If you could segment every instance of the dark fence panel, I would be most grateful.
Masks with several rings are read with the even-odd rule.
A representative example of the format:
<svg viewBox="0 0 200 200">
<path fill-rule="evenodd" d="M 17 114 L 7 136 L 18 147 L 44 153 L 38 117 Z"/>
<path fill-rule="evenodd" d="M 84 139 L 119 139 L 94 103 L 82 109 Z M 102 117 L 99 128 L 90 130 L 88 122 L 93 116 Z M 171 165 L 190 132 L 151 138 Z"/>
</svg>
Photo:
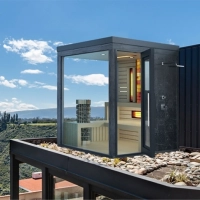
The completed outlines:
<svg viewBox="0 0 200 200">
<path fill-rule="evenodd" d="M 182 146 L 192 147 L 196 148 L 200 148 L 200 91 L 200 45 L 191 46 L 180 48 L 179 55 L 179 61 L 180 65 L 184 65 L 186 67 L 180 68 L 179 89 L 180 93 L 179 100 L 180 98 L 179 107 L 179 124 L 179 128 L 180 132 L 179 135 L 179 145 Z"/>
</svg>

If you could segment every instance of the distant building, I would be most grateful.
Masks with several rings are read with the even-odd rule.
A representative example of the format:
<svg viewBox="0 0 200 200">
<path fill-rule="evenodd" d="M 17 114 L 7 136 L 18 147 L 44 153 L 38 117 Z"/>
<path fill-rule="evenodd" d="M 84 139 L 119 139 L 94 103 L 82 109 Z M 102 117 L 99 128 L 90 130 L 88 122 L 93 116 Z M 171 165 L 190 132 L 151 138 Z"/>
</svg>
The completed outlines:
<svg viewBox="0 0 200 200">
<path fill-rule="evenodd" d="M 19 187 L 24 190 L 27 192 L 21 193 L 20 192 L 19 199 L 22 200 L 42 200 L 42 179 L 41 177 L 39 178 L 31 178 L 19 180 Z M 82 197 L 83 195 L 83 189 L 80 187 L 72 183 L 58 178 L 54 178 L 55 184 L 55 190 L 54 194 L 56 199 L 72 199 L 78 197 Z M 0 200 L 10 200 L 10 195 L 6 195 L 4 196 L 0 196 Z"/>
</svg>

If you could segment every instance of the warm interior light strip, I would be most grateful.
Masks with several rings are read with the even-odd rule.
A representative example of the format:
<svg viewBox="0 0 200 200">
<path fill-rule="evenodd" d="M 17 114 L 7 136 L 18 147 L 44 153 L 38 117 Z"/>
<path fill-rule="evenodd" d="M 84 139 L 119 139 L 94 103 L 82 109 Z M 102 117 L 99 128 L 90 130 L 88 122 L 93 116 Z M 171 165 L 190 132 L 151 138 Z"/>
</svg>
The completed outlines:
<svg viewBox="0 0 200 200">
<path fill-rule="evenodd" d="M 141 103 L 141 66 L 140 59 L 137 59 L 136 64 L 137 78 L 137 97 L 136 100 L 137 98 L 137 103 Z"/>
<path fill-rule="evenodd" d="M 119 56 L 116 58 L 134 58 L 131 56 Z"/>
<path fill-rule="evenodd" d="M 132 118 L 141 118 L 141 111 L 132 111 Z"/>
<path fill-rule="evenodd" d="M 130 102 L 133 102 L 133 68 L 130 68 Z"/>
</svg>

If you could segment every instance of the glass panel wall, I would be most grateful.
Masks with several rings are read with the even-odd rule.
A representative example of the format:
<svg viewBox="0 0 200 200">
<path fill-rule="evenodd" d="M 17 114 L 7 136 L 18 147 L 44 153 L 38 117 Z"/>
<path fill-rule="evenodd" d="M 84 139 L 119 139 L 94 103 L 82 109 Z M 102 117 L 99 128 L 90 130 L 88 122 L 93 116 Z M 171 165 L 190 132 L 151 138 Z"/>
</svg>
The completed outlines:
<svg viewBox="0 0 200 200">
<path fill-rule="evenodd" d="M 19 166 L 19 199 L 25 199 L 23 200 L 34 199 L 42 199 L 42 170 L 26 163 L 21 163 Z"/>
<path fill-rule="evenodd" d="M 117 121 L 118 127 L 118 155 L 128 154 L 141 152 L 141 61 L 141 57 L 140 53 L 126 52 L 118 51 L 117 53 L 118 83 L 118 117 Z"/>
<path fill-rule="evenodd" d="M 148 59 L 144 61 L 144 71 L 145 75 L 144 76 L 145 80 L 144 78 L 145 86 L 144 96 L 145 102 L 145 136 L 144 134 L 145 141 L 145 145 L 148 147 L 150 147 L 150 112 L 149 105 L 150 107 L 149 102 L 150 104 L 149 96 L 150 86 L 149 88 L 150 83 L 149 78 L 149 59 Z"/>
<path fill-rule="evenodd" d="M 109 124 L 108 117 L 108 70 L 109 64 L 108 60 L 109 56 L 109 51 L 103 51 L 101 52 L 97 52 L 77 55 L 65 57 L 64 64 L 64 121 L 63 144 L 69 146 L 79 148 L 82 150 L 88 150 L 96 152 L 105 154 L 109 154 L 109 150 L 108 146 L 109 142 L 109 133 L 108 128 Z"/>
<path fill-rule="evenodd" d="M 75 184 L 64 179 L 58 178 L 59 177 L 54 177 L 54 199 L 59 200 L 66 200 L 70 199 L 77 200 L 83 200 L 83 188 Z"/>
</svg>

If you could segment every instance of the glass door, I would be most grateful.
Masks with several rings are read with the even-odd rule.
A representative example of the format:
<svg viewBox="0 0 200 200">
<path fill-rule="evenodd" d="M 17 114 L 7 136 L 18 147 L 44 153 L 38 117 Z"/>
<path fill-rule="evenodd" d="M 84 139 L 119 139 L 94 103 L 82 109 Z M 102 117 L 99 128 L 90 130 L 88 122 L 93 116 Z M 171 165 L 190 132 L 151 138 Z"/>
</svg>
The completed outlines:
<svg viewBox="0 0 200 200">
<path fill-rule="evenodd" d="M 155 152 L 155 144 L 154 146 L 155 141 L 154 137 L 153 124 L 154 118 L 152 115 L 152 106 L 155 101 L 153 101 L 153 92 L 154 84 L 153 86 L 154 81 L 153 76 L 154 72 L 153 67 L 153 49 L 150 49 L 146 51 L 141 53 L 142 67 L 142 71 L 141 75 L 142 79 L 142 106 L 141 110 L 142 114 L 142 141 L 141 139 L 142 145 L 142 153 L 146 154 L 150 156 L 154 156 Z"/>
</svg>

